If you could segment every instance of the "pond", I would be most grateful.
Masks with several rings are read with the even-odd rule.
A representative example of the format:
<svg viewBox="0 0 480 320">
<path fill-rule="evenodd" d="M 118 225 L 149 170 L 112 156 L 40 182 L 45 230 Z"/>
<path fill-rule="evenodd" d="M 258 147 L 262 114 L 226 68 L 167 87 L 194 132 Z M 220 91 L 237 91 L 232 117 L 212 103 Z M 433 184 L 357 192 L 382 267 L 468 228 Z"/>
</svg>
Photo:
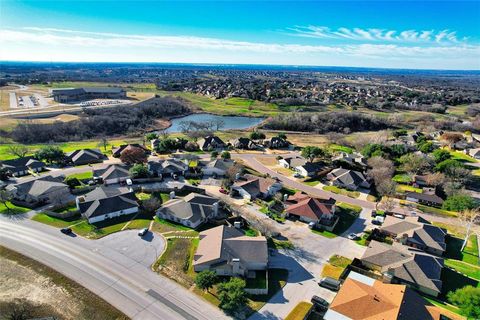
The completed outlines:
<svg viewBox="0 0 480 320">
<path fill-rule="evenodd" d="M 225 116 L 209 114 L 203 113 L 198 114 L 192 114 L 184 117 L 176 118 L 171 120 L 171 125 L 166 131 L 172 133 L 182 131 L 180 123 L 183 121 L 192 121 L 200 123 L 215 121 L 221 119 L 224 123 L 222 130 L 237 129 L 244 129 L 248 128 L 253 127 L 260 124 L 265 118 L 257 117 L 233 116 Z"/>
</svg>

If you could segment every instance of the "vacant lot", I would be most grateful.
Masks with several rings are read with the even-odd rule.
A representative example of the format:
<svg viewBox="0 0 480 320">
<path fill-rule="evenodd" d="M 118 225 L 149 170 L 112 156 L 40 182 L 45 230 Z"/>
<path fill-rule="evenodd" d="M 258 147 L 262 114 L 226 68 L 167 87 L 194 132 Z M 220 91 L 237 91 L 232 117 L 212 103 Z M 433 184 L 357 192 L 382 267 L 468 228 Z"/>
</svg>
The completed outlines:
<svg viewBox="0 0 480 320">
<path fill-rule="evenodd" d="M 112 306 L 88 290 L 52 269 L 38 262 L 0 246 L 0 314 L 7 319 L 12 319 L 11 314 L 13 308 L 23 308 L 26 312 L 25 317 L 16 319 L 24 319 L 48 317 L 53 317 L 57 319 L 83 319 L 87 320 L 120 319 L 129 319 Z"/>
</svg>

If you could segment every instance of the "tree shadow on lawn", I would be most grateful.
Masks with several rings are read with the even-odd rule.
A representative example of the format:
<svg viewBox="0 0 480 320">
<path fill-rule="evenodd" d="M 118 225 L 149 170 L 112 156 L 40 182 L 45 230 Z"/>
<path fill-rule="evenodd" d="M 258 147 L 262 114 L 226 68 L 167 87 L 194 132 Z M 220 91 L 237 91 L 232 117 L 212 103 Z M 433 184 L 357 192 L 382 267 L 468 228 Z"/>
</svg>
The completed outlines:
<svg viewBox="0 0 480 320">
<path fill-rule="evenodd" d="M 447 267 L 442 270 L 441 278 L 442 282 L 442 294 L 438 297 L 444 300 L 447 300 L 447 296 L 448 292 L 454 291 L 469 285 L 475 287 L 479 286 L 479 281 L 473 279 L 466 276 Z"/>
<path fill-rule="evenodd" d="M 446 249 L 445 256 L 448 258 L 462 261 L 464 253 L 460 250 L 463 244 L 463 239 L 461 239 L 450 235 L 446 237 Z"/>
</svg>

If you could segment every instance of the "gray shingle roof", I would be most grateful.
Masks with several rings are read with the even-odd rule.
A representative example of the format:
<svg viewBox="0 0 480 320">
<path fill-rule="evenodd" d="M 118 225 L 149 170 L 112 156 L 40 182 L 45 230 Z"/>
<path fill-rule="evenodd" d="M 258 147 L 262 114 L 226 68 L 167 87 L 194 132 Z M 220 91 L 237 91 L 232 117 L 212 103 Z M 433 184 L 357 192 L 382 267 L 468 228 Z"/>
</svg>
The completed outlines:
<svg viewBox="0 0 480 320">
<path fill-rule="evenodd" d="M 194 224 L 203 219 L 211 218 L 214 213 L 214 209 L 213 205 L 219 201 L 218 199 L 204 195 L 194 193 L 190 193 L 187 197 L 181 198 L 172 199 L 166 202 L 159 210 L 162 213 L 176 217 L 182 220 L 188 220 Z"/>
<path fill-rule="evenodd" d="M 133 191 L 131 191 L 126 188 L 99 187 L 83 196 L 84 201 L 79 203 L 80 212 L 88 218 L 102 215 L 117 211 L 129 209 L 134 207 L 138 207 L 137 199 Z"/>
</svg>

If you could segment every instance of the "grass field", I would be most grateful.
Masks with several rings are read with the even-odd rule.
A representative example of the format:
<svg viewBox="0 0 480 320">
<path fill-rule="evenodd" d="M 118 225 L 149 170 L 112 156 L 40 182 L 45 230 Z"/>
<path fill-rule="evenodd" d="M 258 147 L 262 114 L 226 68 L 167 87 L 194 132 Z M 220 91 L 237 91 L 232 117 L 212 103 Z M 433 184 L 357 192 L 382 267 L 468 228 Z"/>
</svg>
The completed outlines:
<svg viewBox="0 0 480 320">
<path fill-rule="evenodd" d="M 321 276 L 324 277 L 330 277 L 335 279 L 339 279 L 340 275 L 342 274 L 344 270 L 352 261 L 352 260 L 342 256 L 338 255 L 335 255 L 331 256 L 327 264 L 323 268 Z"/>
<path fill-rule="evenodd" d="M 357 198 L 360 196 L 360 192 L 356 191 L 351 191 L 341 188 L 334 186 L 325 186 L 324 185 L 323 190 L 332 192 L 336 194 L 339 194 L 347 196 L 353 198 Z"/>
<path fill-rule="evenodd" d="M 30 209 L 23 207 L 17 206 L 13 204 L 9 201 L 7 201 L 6 204 L 2 203 L 0 203 L 0 214 L 5 214 L 12 215 L 24 213 L 25 213 L 31 210 Z"/>
<path fill-rule="evenodd" d="M 406 184 L 411 182 L 412 181 L 411 177 L 407 174 L 397 174 L 391 179 L 394 181 L 398 183 L 401 183 Z"/>
<path fill-rule="evenodd" d="M 88 180 L 93 178 L 93 172 L 91 171 L 87 171 L 85 172 L 72 174 L 66 177 L 69 178 L 77 178 L 79 180 Z"/>
<path fill-rule="evenodd" d="M 401 184 L 397 184 L 397 186 L 396 191 L 400 193 L 414 192 L 421 193 L 422 193 L 422 189 L 421 188 L 417 188 L 409 185 Z"/>
<path fill-rule="evenodd" d="M 39 144 L 25 145 L 28 147 L 30 155 L 41 148 L 50 145 L 54 145 L 59 147 L 65 152 L 70 152 L 79 149 L 92 148 L 96 148 L 108 154 L 113 146 L 118 146 L 122 144 L 131 143 L 142 143 L 141 139 L 137 138 L 138 139 L 113 139 L 108 141 L 106 152 L 103 148 L 103 145 L 99 146 L 100 140 L 74 141 L 65 143 L 49 144 Z M 17 157 L 9 152 L 9 146 L 12 144 L 0 144 L 0 161 L 3 160 L 13 159 Z"/>
</svg>

